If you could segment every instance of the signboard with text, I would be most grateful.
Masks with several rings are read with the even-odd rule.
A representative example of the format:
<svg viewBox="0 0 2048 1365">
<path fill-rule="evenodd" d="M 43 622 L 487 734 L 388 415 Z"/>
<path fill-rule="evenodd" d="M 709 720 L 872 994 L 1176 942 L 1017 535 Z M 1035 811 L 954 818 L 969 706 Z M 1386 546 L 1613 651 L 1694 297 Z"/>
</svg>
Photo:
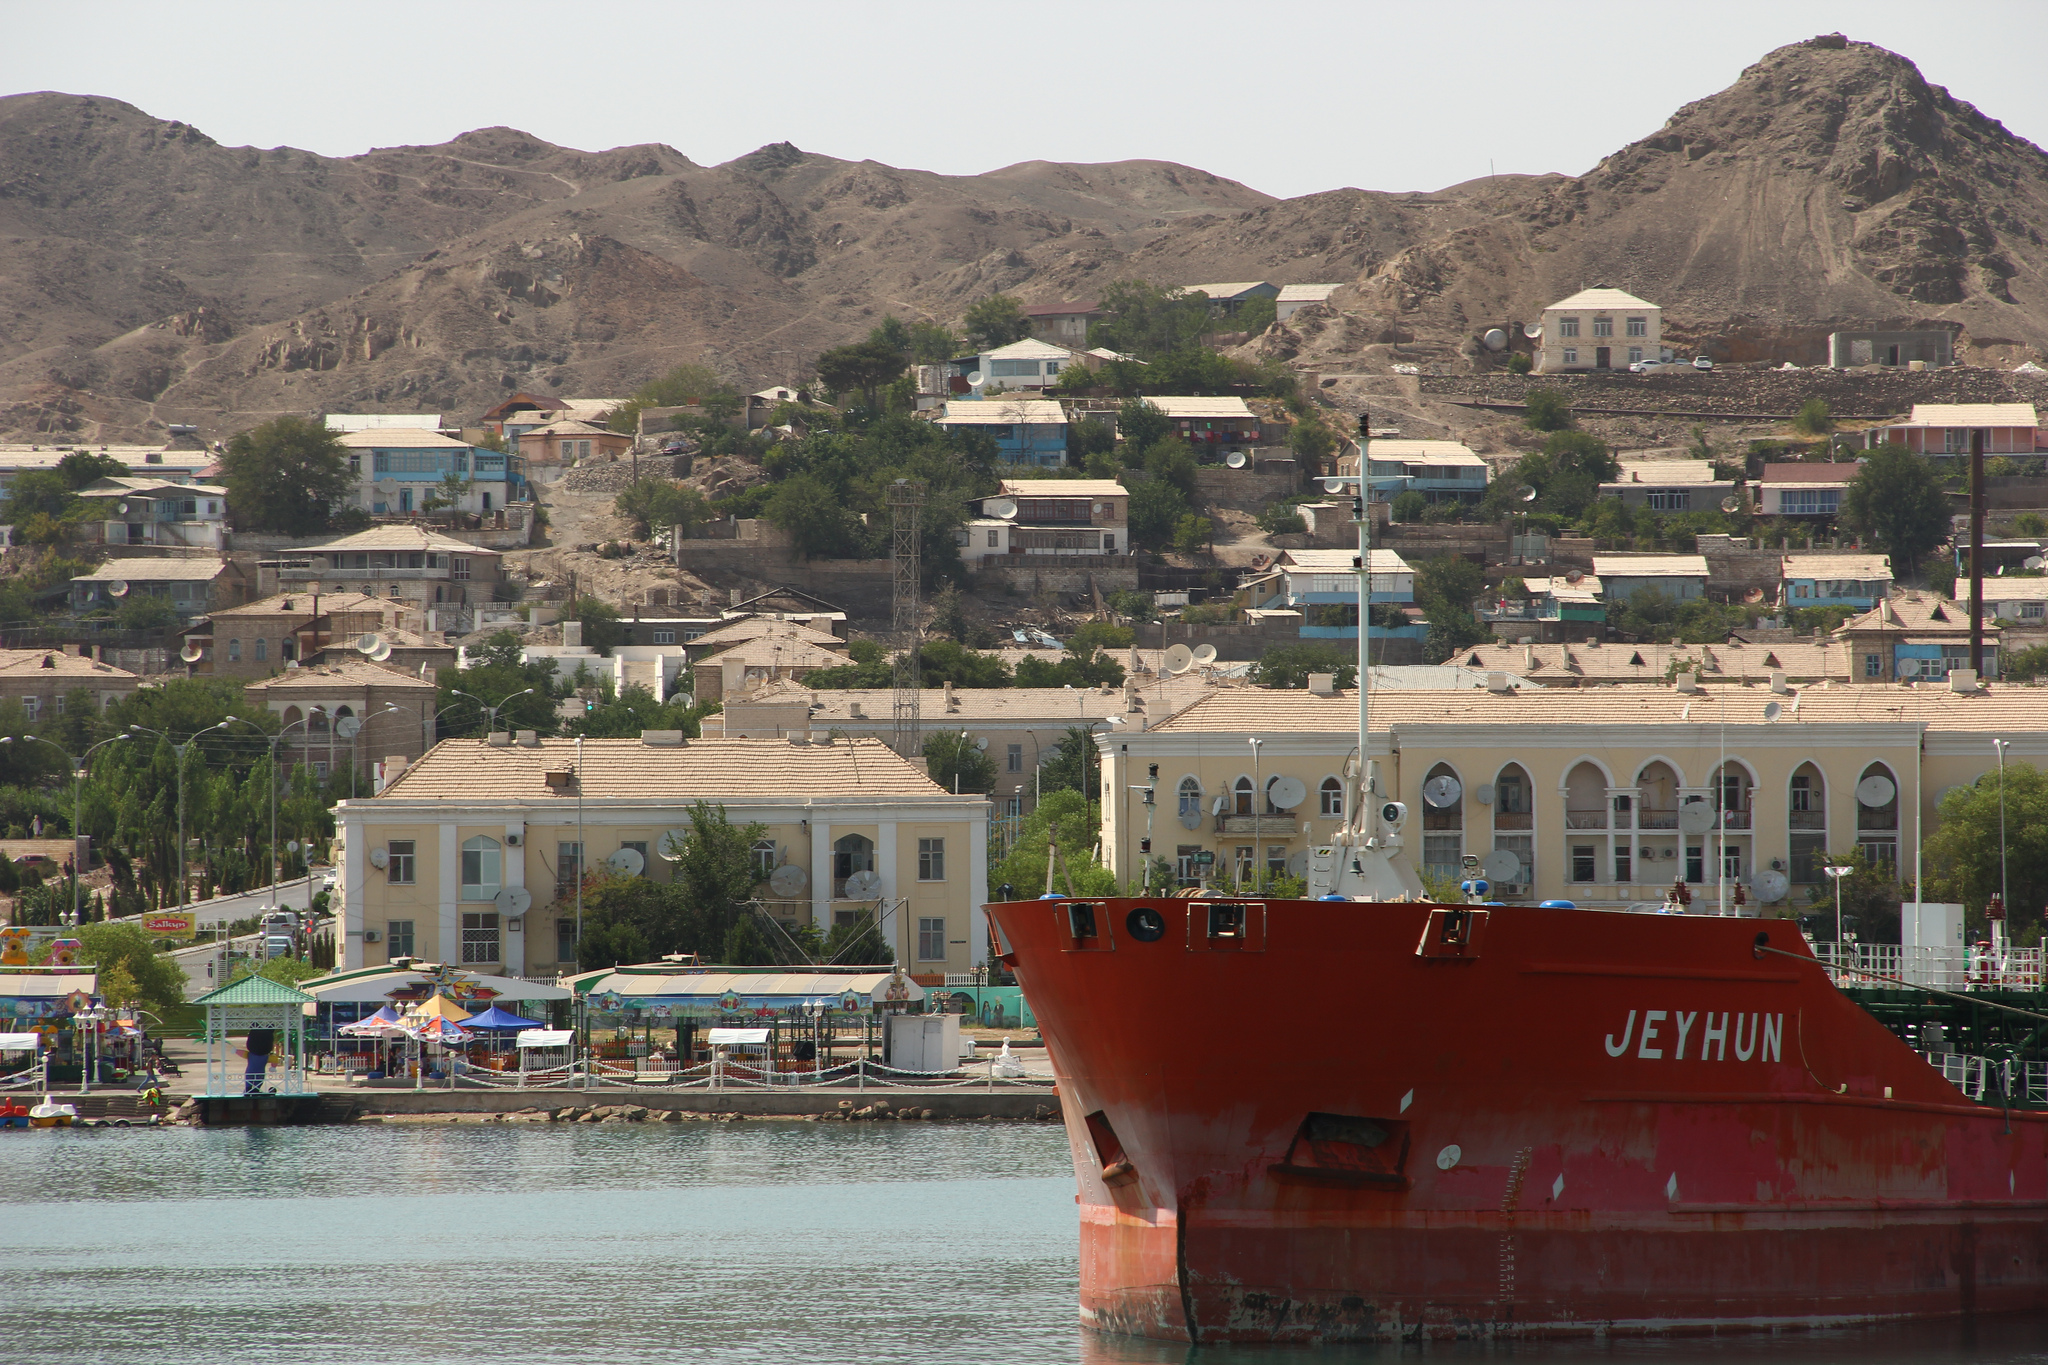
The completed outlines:
<svg viewBox="0 0 2048 1365">
<path fill-rule="evenodd" d="M 190 912 L 161 912 L 145 914 L 141 919 L 144 930 L 151 934 L 189 937 L 195 933 L 195 915 Z"/>
</svg>

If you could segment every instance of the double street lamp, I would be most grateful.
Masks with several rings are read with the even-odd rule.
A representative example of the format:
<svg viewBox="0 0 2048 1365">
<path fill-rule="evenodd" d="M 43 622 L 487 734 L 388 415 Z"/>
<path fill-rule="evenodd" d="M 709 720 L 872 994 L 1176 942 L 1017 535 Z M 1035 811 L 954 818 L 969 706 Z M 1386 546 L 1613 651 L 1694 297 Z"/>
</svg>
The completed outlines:
<svg viewBox="0 0 2048 1365">
<path fill-rule="evenodd" d="M 185 786 L 185 755 L 198 738 L 205 734 L 239 722 L 239 717 L 229 716 L 224 720 L 196 732 L 181 744 L 171 739 L 169 732 L 133 725 L 128 726 L 128 734 L 151 734 L 165 740 L 174 751 L 177 769 L 178 835 L 178 859 L 179 881 L 176 904 L 185 904 L 188 891 Z"/>
<path fill-rule="evenodd" d="M 81 882 L 86 869 L 79 855 L 82 811 L 82 785 L 88 774 L 86 761 L 97 748 L 129 738 L 124 732 L 89 747 L 80 755 L 73 757 L 61 745 L 37 735 L 9 736 L 0 737 L 0 745 L 11 743 L 18 738 L 46 744 L 64 754 L 74 774 L 74 815 L 71 828 L 74 846 L 71 922 L 75 926 L 81 919 Z"/>
<path fill-rule="evenodd" d="M 511 702 L 521 696 L 534 694 L 536 689 L 529 687 L 506 697 L 494 706 L 485 702 L 481 698 L 458 689 L 450 689 L 451 695 L 464 697 L 475 702 L 486 714 L 487 720 L 486 735 L 495 731 L 498 717 Z"/>
</svg>

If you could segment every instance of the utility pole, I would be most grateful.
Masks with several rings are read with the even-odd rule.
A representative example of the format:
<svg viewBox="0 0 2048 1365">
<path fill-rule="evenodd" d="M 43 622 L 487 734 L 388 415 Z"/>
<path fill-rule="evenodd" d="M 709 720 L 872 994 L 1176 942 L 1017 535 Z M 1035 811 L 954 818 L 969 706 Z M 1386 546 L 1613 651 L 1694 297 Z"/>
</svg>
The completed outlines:
<svg viewBox="0 0 2048 1365">
<path fill-rule="evenodd" d="M 1974 427 L 1971 432 L 1970 467 L 1970 659 L 1980 685 L 1984 679 L 1983 612 L 1983 543 L 1985 512 L 1984 466 L 1984 429 Z"/>
<path fill-rule="evenodd" d="M 892 633 L 901 651 L 896 661 L 893 682 L 893 746 L 901 756 L 912 759 L 919 755 L 921 722 L 921 517 L 925 496 L 925 484 L 920 480 L 896 479 L 889 492 L 893 531 Z"/>
</svg>

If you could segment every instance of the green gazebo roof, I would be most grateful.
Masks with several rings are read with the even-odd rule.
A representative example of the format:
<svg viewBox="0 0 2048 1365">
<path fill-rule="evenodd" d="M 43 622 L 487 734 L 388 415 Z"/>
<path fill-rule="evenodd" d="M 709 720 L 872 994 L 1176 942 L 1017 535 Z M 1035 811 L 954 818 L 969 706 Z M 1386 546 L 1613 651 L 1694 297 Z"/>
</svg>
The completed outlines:
<svg viewBox="0 0 2048 1365">
<path fill-rule="evenodd" d="M 193 1001 L 194 1005 L 249 1006 L 274 1005 L 301 1005 L 314 1003 L 315 998 L 292 987 L 261 976 L 252 975 L 218 988 Z"/>
</svg>

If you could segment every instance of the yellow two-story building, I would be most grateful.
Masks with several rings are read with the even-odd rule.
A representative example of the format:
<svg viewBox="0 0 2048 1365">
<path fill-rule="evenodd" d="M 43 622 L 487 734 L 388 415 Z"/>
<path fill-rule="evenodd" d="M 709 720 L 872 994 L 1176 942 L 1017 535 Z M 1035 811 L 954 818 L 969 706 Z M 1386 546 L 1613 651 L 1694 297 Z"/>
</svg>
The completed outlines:
<svg viewBox="0 0 2048 1365">
<path fill-rule="evenodd" d="M 686 740 L 677 731 L 649 731 L 634 739 L 540 739 L 528 732 L 443 742 L 393 777 L 374 798 L 344 801 L 337 808 L 339 888 L 344 935 L 338 971 L 405 957 L 451 962 L 506 976 L 553 976 L 576 966 L 575 892 L 585 866 L 669 881 L 668 838 L 689 828 L 689 810 L 699 801 L 723 806 L 731 823 L 764 827 L 752 849 L 759 908 L 780 921 L 830 928 L 872 915 L 899 965 L 921 977 L 966 972 L 985 959 L 988 801 L 944 792 L 916 765 L 874 740 L 745 739 Z"/>
<path fill-rule="evenodd" d="M 1611 908 L 1657 898 L 1677 880 L 1703 887 L 1708 902 L 1740 885 L 1748 902 L 1805 903 L 1808 888 L 1823 884 L 1826 855 L 1855 849 L 1913 879 L 1922 835 L 1933 828 L 1940 795 L 1997 767 L 1996 739 L 2010 740 L 2006 761 L 2048 766 L 2048 691 L 2031 688 L 1789 686 L 1639 687 L 1502 690 L 1373 692 L 1369 757 L 1380 766 L 1380 799 L 1405 802 L 1404 849 L 1415 868 L 1456 879 L 1465 856 L 1510 852 L 1517 871 L 1494 892 L 1506 901 L 1566 900 Z M 1183 877 L 1228 883 L 1264 870 L 1302 874 L 1312 846 L 1329 843 L 1344 817 L 1344 770 L 1356 751 L 1357 693 L 1240 689 L 1213 693 L 1143 732 L 1102 735 L 1104 848 L 1120 879 L 1141 876 L 1147 823 L 1142 787 L 1155 786 L 1151 847 Z"/>
</svg>

